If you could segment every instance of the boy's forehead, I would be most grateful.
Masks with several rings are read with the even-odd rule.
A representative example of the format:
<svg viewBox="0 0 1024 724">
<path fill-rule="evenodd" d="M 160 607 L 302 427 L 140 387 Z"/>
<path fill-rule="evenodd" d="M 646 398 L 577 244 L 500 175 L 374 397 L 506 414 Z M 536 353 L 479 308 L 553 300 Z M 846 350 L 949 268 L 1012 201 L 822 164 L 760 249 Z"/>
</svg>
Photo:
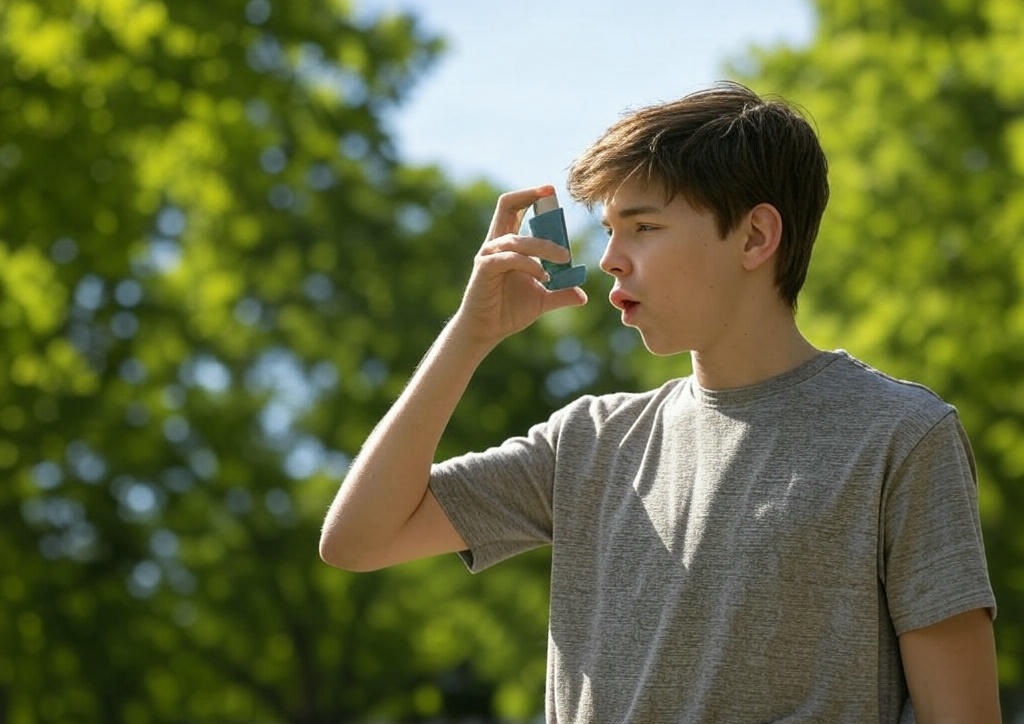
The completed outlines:
<svg viewBox="0 0 1024 724">
<path fill-rule="evenodd" d="M 663 210 L 668 205 L 670 201 L 663 186 L 655 183 L 646 183 L 636 179 L 626 179 L 603 203 L 602 217 L 632 215 L 639 213 L 651 213 Z"/>
</svg>

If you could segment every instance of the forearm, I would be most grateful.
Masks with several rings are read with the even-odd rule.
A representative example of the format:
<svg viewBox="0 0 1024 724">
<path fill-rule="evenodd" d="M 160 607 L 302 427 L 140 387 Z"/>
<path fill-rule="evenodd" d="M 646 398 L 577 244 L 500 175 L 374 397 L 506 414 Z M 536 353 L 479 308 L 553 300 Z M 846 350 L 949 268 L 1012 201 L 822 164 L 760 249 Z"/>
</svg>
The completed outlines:
<svg viewBox="0 0 1024 724">
<path fill-rule="evenodd" d="M 404 391 L 367 440 L 354 461 L 326 516 L 320 543 L 321 557 L 345 568 L 360 568 L 363 561 L 387 545 L 416 511 L 426 494 L 430 469 L 441 437 L 474 372 L 493 345 L 464 333 L 454 319 L 442 332 L 424 358 Z"/>
</svg>

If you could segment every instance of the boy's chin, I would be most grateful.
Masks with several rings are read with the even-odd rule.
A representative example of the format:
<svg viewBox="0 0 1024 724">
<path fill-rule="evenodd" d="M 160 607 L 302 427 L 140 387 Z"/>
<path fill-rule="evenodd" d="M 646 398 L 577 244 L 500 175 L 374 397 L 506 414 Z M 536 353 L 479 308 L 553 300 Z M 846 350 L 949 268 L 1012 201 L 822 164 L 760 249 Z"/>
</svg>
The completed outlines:
<svg viewBox="0 0 1024 724">
<path fill-rule="evenodd" d="M 641 337 L 645 347 L 651 354 L 660 357 L 668 357 L 686 353 L 691 351 L 688 346 L 670 343 L 672 341 L 661 339 L 656 339 L 641 332 Z"/>
</svg>

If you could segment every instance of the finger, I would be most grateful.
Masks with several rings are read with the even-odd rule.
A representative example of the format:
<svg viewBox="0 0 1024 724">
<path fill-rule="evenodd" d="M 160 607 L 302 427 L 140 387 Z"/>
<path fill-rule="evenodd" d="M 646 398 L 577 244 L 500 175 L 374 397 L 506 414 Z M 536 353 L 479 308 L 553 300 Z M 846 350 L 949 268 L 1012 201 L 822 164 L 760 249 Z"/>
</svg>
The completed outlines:
<svg viewBox="0 0 1024 724">
<path fill-rule="evenodd" d="M 549 280 L 549 275 L 540 263 L 533 257 L 514 252 L 505 251 L 479 256 L 477 265 L 482 273 L 496 276 L 502 274 L 516 271 L 526 273 L 543 283 Z"/>
<path fill-rule="evenodd" d="M 544 305 L 544 311 L 550 311 L 564 307 L 581 306 L 587 303 L 588 298 L 585 292 L 579 287 L 574 287 L 550 292 L 545 296 Z"/>
<path fill-rule="evenodd" d="M 499 197 L 486 238 L 490 240 L 506 234 L 512 234 L 518 232 L 527 208 L 537 200 L 555 193 L 555 188 L 549 184 L 537 187 L 530 188 L 504 193 Z"/>
<path fill-rule="evenodd" d="M 540 258 L 557 263 L 568 263 L 571 259 L 571 255 L 568 249 L 554 242 L 543 238 L 511 234 L 507 234 L 501 237 L 485 242 L 480 251 L 480 255 L 486 255 L 509 251 Z"/>
</svg>

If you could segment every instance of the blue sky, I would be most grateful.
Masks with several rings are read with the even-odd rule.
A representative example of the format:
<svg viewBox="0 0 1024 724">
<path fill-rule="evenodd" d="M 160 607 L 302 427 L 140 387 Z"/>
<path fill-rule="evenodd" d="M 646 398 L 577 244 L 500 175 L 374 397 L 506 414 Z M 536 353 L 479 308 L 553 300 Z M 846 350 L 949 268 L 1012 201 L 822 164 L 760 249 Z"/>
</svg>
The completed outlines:
<svg viewBox="0 0 1024 724">
<path fill-rule="evenodd" d="M 750 45 L 801 44 L 810 40 L 815 26 L 811 0 L 619 0 L 520 1 L 512 3 L 460 0 L 354 0 L 357 12 L 410 11 L 419 16 L 427 29 L 446 37 L 450 47 L 432 71 L 424 76 L 391 122 L 404 160 L 415 163 L 438 163 L 460 182 L 482 175 L 507 190 L 551 182 L 565 205 L 571 233 L 586 224 L 587 213 L 570 202 L 563 188 L 568 165 L 591 141 L 629 109 L 678 97 L 725 77 L 723 62 L 742 55 Z"/>
</svg>

